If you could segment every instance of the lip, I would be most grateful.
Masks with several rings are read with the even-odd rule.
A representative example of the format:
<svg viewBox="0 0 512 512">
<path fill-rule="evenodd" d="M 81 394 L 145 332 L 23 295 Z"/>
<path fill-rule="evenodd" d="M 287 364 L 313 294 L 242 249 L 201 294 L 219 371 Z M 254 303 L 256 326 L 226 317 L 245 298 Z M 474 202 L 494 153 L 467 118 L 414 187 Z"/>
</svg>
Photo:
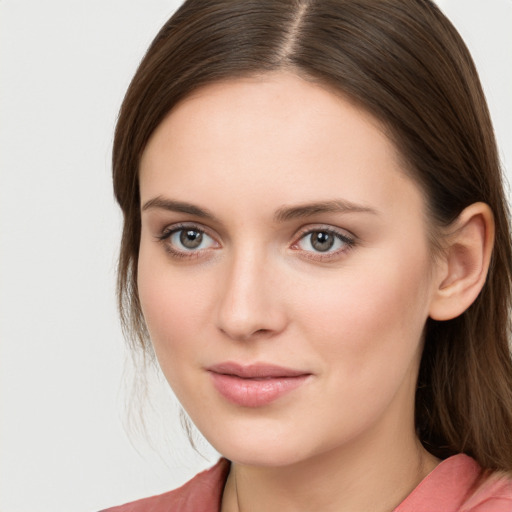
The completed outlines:
<svg viewBox="0 0 512 512">
<path fill-rule="evenodd" d="M 304 371 L 263 363 L 244 365 L 232 362 L 226 362 L 206 368 L 211 376 L 215 389 L 227 400 L 242 407 L 262 407 L 273 402 L 304 384 L 312 374 Z"/>
</svg>

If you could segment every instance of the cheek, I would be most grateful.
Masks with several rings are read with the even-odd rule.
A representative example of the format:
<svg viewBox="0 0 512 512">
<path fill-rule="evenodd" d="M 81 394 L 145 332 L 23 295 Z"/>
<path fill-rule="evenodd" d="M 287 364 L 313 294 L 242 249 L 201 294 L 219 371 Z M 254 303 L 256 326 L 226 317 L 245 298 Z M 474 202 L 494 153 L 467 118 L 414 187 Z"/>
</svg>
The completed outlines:
<svg viewBox="0 0 512 512">
<path fill-rule="evenodd" d="M 141 306 L 155 352 L 163 370 L 179 361 L 182 354 L 200 349 L 201 343 L 206 343 L 206 337 L 200 336 L 200 332 L 204 326 L 207 315 L 209 300 L 209 288 L 208 283 L 204 278 L 199 282 L 189 273 L 175 270 L 165 262 L 158 264 L 153 257 L 148 259 L 141 248 L 138 270 L 138 287 Z"/>
<path fill-rule="evenodd" d="M 198 355 L 207 352 L 208 335 L 202 330 L 206 313 L 206 286 L 202 286 L 198 290 L 198 284 L 192 279 L 185 279 L 182 273 L 174 272 L 166 265 L 155 272 L 156 266 L 145 265 L 143 259 L 139 265 L 138 281 L 140 302 L 154 351 L 162 372 L 173 391 L 182 404 L 190 404 L 191 393 L 195 398 L 192 403 L 204 403 L 205 398 L 195 382 L 198 368 Z"/>
<path fill-rule="evenodd" d="M 315 331 L 315 339 L 336 357 L 360 363 L 367 368 L 369 360 L 381 358 L 386 354 L 405 352 L 409 355 L 417 348 L 428 314 L 429 295 L 428 262 L 427 251 L 405 252 L 392 248 L 387 251 L 379 251 L 378 257 L 368 257 L 341 269 L 329 279 L 324 280 L 318 287 L 304 286 L 296 305 L 302 319 L 303 330 Z"/>
</svg>

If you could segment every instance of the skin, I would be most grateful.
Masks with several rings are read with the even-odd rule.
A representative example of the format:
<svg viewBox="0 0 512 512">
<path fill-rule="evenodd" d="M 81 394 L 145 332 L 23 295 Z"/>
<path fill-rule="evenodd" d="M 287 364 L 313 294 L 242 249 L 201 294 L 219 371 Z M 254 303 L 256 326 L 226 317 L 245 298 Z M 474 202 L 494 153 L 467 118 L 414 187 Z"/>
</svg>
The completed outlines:
<svg viewBox="0 0 512 512">
<path fill-rule="evenodd" d="M 153 134 L 141 160 L 140 177 L 142 229 L 137 283 L 142 307 L 161 370 L 196 426 L 220 453 L 233 461 L 223 500 L 223 511 L 325 510 L 378 511 L 393 510 L 438 462 L 419 444 L 414 427 L 414 397 L 425 323 L 433 308 L 442 312 L 438 291 L 451 264 L 434 262 L 429 244 L 425 202 L 422 192 L 401 166 L 397 152 L 376 119 L 344 98 L 290 73 L 282 72 L 205 86 L 178 105 Z M 241 407 L 226 400 L 213 386 L 208 367 L 225 361 L 270 363 L 307 372 L 310 376 L 302 386 L 262 408 Z M 309 212 L 276 221 L 276 212 L 304 204 L 342 201 L 351 208 L 337 211 Z M 311 231 L 333 230 L 353 242 L 336 241 L 332 249 L 321 253 L 311 243 Z M 190 251 L 182 246 L 178 233 L 168 235 L 181 227 L 204 231 L 202 246 Z M 165 200 L 185 202 L 212 213 L 213 218 L 163 208 Z"/>
</svg>

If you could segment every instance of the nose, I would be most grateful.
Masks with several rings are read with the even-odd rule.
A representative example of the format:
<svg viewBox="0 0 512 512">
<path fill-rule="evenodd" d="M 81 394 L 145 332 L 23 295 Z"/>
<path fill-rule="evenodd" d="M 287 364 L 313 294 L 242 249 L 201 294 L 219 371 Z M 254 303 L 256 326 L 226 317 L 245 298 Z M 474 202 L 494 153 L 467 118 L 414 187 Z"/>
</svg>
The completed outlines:
<svg viewBox="0 0 512 512">
<path fill-rule="evenodd" d="M 244 341 L 259 338 L 270 338 L 283 331 L 288 323 L 278 268 L 265 256 L 254 251 L 248 250 L 235 254 L 226 269 L 225 273 L 219 274 L 219 287 L 220 297 L 218 303 L 217 319 L 218 327 L 223 334 L 234 340 Z"/>
</svg>

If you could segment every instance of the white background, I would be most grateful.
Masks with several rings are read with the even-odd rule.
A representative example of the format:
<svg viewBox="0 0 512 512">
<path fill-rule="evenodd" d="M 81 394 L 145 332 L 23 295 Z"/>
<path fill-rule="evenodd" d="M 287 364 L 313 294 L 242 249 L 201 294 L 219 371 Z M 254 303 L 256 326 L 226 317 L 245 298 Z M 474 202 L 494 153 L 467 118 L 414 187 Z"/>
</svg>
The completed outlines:
<svg viewBox="0 0 512 512">
<path fill-rule="evenodd" d="M 173 488 L 216 460 L 213 453 L 207 461 L 193 453 L 179 427 L 177 408 L 157 386 L 156 412 L 147 416 L 154 449 L 134 432 L 131 442 L 122 427 L 123 404 L 130 391 L 124 391 L 123 367 L 126 356 L 115 309 L 114 286 L 120 216 L 111 194 L 110 153 L 114 123 L 125 90 L 148 44 L 179 3 L 171 0 L 0 0 L 0 512 L 89 512 Z M 487 94 L 505 167 L 511 173 L 512 169 L 512 0 L 438 0 L 460 31 L 474 54 Z M 160 417 L 171 416 L 166 425 Z"/>
</svg>

